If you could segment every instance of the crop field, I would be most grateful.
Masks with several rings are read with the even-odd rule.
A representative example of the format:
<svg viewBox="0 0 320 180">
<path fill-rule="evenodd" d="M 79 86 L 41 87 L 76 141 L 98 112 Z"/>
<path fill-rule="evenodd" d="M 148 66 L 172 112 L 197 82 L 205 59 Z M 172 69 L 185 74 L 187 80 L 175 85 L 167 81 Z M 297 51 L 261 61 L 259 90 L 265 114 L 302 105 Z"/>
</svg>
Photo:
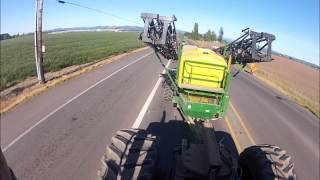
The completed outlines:
<svg viewBox="0 0 320 180">
<path fill-rule="evenodd" d="M 138 40 L 138 32 L 76 32 L 71 33 L 49 34 L 44 34 L 44 44 L 46 48 L 46 52 L 44 54 L 44 66 L 45 72 L 53 72 L 72 65 L 77 65 L 103 59 L 109 56 L 123 53 L 143 46 L 145 45 Z M 34 53 L 34 37 L 32 36 L 22 36 L 12 39 L 1 41 L 1 77 L 0 90 L 3 90 L 18 83 L 31 76 L 36 76 L 35 60 Z"/>
</svg>

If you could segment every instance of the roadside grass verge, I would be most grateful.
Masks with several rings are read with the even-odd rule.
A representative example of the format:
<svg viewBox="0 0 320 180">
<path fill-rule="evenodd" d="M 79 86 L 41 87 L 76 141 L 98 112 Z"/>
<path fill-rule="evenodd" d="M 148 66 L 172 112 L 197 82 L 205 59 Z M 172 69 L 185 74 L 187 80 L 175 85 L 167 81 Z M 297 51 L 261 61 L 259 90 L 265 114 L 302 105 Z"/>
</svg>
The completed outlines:
<svg viewBox="0 0 320 180">
<path fill-rule="evenodd" d="M 44 34 L 44 44 L 46 48 L 46 53 L 44 53 L 44 68 L 45 72 L 54 72 L 73 65 L 78 65 L 95 61 L 98 61 L 113 55 L 124 53 L 144 46 L 145 45 L 138 40 L 138 32 L 76 32 L 71 33 L 51 34 Z M 18 83 L 32 76 L 36 76 L 35 60 L 34 55 L 34 36 L 22 36 L 17 38 L 1 41 L 1 74 L 0 89 L 1 91 Z"/>
<path fill-rule="evenodd" d="M 282 81 L 270 76 L 269 74 L 263 71 L 259 70 L 254 73 L 254 75 L 275 89 L 288 96 L 301 106 L 306 108 L 307 109 L 319 118 L 320 118 L 320 116 L 319 103 L 317 99 L 311 99 L 304 95 L 304 93 L 292 88 L 284 82 L 282 82 Z"/>
</svg>

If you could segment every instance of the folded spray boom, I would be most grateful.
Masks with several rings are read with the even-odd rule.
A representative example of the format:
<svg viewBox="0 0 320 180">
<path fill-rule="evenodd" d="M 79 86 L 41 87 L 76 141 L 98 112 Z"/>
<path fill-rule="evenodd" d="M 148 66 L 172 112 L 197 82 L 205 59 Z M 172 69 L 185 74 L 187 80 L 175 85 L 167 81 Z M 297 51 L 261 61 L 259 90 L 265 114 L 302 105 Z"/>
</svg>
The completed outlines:
<svg viewBox="0 0 320 180">
<path fill-rule="evenodd" d="M 232 42 L 216 50 L 217 51 L 225 56 L 227 56 L 231 55 L 231 56 L 233 63 L 243 63 L 241 64 L 256 62 L 262 62 L 271 61 L 272 59 L 271 55 L 272 53 L 272 43 L 275 39 L 274 35 L 268 33 L 262 32 L 261 33 L 253 31 L 248 28 L 245 29 L 241 31 L 244 33 L 244 34 Z"/>
<path fill-rule="evenodd" d="M 141 16 L 144 22 L 144 30 L 140 35 L 140 40 L 151 45 L 166 58 L 176 60 L 177 58 L 177 52 L 178 46 L 176 33 L 175 24 L 174 22 L 177 20 L 175 16 L 170 17 L 168 16 L 159 16 L 158 14 L 146 13 L 142 13 Z"/>
</svg>

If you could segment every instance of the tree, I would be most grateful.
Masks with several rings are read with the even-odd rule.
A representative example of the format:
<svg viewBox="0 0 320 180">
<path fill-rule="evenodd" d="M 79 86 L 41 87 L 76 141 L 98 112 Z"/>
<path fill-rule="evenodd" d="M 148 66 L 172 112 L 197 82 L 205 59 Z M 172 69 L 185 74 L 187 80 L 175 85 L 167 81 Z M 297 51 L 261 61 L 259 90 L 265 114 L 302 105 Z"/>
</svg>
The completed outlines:
<svg viewBox="0 0 320 180">
<path fill-rule="evenodd" d="M 199 35 L 198 27 L 198 23 L 195 23 L 194 28 L 195 39 L 198 39 Z"/>
<path fill-rule="evenodd" d="M 204 40 L 207 41 L 215 41 L 216 39 L 216 33 L 212 30 L 211 32 L 210 28 L 204 35 Z"/>
<path fill-rule="evenodd" d="M 12 38 L 13 37 L 9 35 L 11 34 L 5 33 L 0 35 L 0 40 L 4 40 Z"/>
<path fill-rule="evenodd" d="M 215 41 L 217 39 L 216 34 L 213 30 L 211 33 L 212 39 L 212 41 Z"/>
<path fill-rule="evenodd" d="M 195 23 L 194 26 L 194 28 L 191 34 L 191 39 L 198 40 L 199 39 L 198 24 L 199 23 Z"/>
<path fill-rule="evenodd" d="M 212 34 L 210 28 L 204 35 L 204 40 L 207 41 L 212 41 Z"/>
<path fill-rule="evenodd" d="M 224 31 L 223 33 L 223 29 L 224 28 L 220 27 L 218 39 L 219 42 L 222 42 Z"/>
</svg>

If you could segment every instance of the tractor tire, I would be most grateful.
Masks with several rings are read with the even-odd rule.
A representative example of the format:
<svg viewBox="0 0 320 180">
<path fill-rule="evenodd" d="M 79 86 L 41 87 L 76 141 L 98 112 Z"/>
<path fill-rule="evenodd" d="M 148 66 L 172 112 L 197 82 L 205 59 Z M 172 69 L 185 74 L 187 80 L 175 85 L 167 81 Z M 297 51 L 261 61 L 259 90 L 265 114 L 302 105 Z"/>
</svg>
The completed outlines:
<svg viewBox="0 0 320 180">
<path fill-rule="evenodd" d="M 171 87 L 171 83 L 170 80 L 166 80 L 168 79 L 164 80 L 162 83 L 163 91 L 163 102 L 171 102 L 172 100 L 172 96 L 173 98 L 174 93 Z"/>
<path fill-rule="evenodd" d="M 115 136 L 112 137 L 111 144 L 107 148 L 104 157 L 100 160 L 102 161 L 102 165 L 101 169 L 98 174 L 98 178 L 104 180 L 124 179 L 147 180 L 151 180 L 154 174 L 157 162 L 158 153 L 157 149 L 158 145 L 158 141 L 155 136 L 148 135 L 144 130 L 136 129 L 125 129 L 117 132 Z"/>
<path fill-rule="evenodd" d="M 246 148 L 240 155 L 239 160 L 239 165 L 241 169 L 241 179 L 246 180 L 296 180 L 296 175 L 294 171 L 294 164 L 291 160 L 291 157 L 287 155 L 285 150 L 273 145 L 257 145 Z"/>
</svg>

